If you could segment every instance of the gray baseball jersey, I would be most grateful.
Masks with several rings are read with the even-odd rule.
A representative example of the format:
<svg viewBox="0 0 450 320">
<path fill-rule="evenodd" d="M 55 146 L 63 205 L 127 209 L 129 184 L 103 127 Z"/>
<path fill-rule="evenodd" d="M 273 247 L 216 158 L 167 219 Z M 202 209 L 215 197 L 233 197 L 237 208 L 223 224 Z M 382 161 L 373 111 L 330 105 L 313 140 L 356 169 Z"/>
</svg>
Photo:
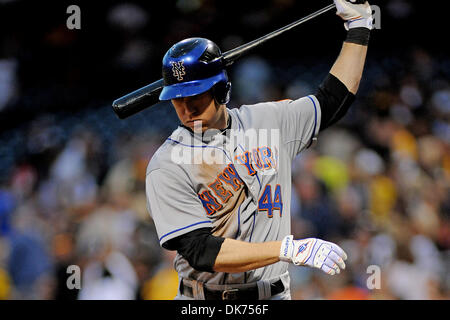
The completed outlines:
<svg viewBox="0 0 450 320">
<path fill-rule="evenodd" d="M 224 132 L 209 130 L 202 135 L 194 134 L 183 127 L 176 129 L 153 156 L 148 166 L 146 180 L 147 205 L 156 227 L 160 244 L 168 240 L 199 228 L 211 227 L 214 235 L 249 242 L 261 242 L 282 240 L 284 236 L 290 234 L 291 162 L 297 154 L 309 146 L 319 130 L 321 115 L 319 104 L 315 96 L 310 95 L 299 99 L 242 106 L 238 109 L 226 109 L 231 118 L 231 129 Z M 205 282 L 209 284 L 241 284 L 279 277 L 287 272 L 288 263 L 280 262 L 261 268 L 241 273 L 213 273 L 195 271 L 179 253 L 175 258 L 174 266 L 180 277 Z"/>
</svg>

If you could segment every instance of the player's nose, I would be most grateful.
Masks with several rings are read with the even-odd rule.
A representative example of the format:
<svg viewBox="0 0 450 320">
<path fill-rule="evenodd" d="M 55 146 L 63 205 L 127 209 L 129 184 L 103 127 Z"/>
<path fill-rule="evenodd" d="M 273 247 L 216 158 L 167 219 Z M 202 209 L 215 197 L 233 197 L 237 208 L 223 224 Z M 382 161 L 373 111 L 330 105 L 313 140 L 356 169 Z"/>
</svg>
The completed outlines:
<svg viewBox="0 0 450 320">
<path fill-rule="evenodd" d="M 184 110 L 186 115 L 191 116 L 195 115 L 196 114 L 198 110 L 196 106 L 191 103 L 184 103 Z"/>
</svg>

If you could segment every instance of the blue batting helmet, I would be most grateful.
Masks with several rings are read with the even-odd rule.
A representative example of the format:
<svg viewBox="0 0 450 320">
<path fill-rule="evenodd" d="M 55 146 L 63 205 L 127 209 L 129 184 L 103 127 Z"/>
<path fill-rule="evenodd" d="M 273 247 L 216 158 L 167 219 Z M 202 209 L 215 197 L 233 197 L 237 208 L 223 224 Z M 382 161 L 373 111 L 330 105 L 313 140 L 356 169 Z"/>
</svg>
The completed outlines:
<svg viewBox="0 0 450 320">
<path fill-rule="evenodd" d="M 181 41 L 172 46 L 166 53 L 163 59 L 163 66 L 162 70 L 164 83 L 164 87 L 159 98 L 161 100 L 166 100 L 197 95 L 212 89 L 215 100 L 220 104 L 224 104 L 228 103 L 231 89 L 231 84 L 228 80 L 227 73 L 223 66 L 222 55 L 218 46 L 213 42 L 207 39 L 201 38 L 190 38 Z"/>
</svg>

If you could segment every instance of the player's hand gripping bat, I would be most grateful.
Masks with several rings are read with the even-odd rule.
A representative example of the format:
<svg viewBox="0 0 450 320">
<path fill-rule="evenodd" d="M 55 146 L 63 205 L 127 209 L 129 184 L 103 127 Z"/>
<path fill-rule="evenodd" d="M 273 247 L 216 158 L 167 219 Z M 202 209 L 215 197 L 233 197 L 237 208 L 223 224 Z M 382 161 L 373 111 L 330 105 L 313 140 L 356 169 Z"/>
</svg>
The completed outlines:
<svg viewBox="0 0 450 320">
<path fill-rule="evenodd" d="M 126 118 L 143 110 L 159 102 L 159 97 L 164 85 L 163 78 L 128 94 L 115 100 L 112 105 L 114 111 L 119 118 L 122 119 Z M 324 13 L 336 7 L 335 4 L 331 4 L 313 13 L 294 22 L 259 38 L 229 51 L 225 52 L 222 57 L 223 68 L 227 67 L 233 64 L 238 58 L 247 53 L 252 49 L 273 38 L 299 25 Z"/>
</svg>

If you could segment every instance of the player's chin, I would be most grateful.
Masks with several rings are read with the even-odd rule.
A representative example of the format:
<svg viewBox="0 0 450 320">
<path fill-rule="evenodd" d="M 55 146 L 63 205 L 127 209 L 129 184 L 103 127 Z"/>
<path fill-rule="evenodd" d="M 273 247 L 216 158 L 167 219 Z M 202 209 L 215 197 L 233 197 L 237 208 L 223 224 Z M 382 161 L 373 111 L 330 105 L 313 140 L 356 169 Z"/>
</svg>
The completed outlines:
<svg viewBox="0 0 450 320">
<path fill-rule="evenodd" d="M 185 126 L 195 131 L 202 130 L 200 131 L 204 131 L 208 129 L 208 122 L 204 120 L 200 119 L 198 120 L 189 120 L 184 123 Z"/>
</svg>

